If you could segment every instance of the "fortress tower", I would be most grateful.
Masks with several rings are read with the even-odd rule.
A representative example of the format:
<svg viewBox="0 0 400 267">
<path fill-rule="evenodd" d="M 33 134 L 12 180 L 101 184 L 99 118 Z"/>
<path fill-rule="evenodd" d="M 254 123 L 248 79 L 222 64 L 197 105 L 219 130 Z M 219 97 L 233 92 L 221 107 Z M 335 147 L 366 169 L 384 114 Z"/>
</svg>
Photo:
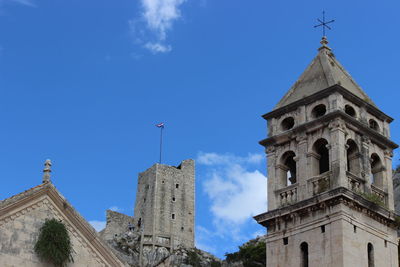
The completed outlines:
<svg viewBox="0 0 400 267">
<path fill-rule="evenodd" d="M 134 211 L 136 224 L 142 234 L 141 243 L 141 251 L 144 252 L 157 247 L 165 247 L 170 249 L 174 249 L 179 245 L 189 248 L 194 247 L 195 194 L 195 164 L 193 160 L 185 160 L 177 167 L 160 164 L 156 164 L 147 170 L 139 174 L 135 207 Z"/>
<path fill-rule="evenodd" d="M 268 228 L 267 245 L 267 266 L 290 266 L 314 267 L 321 266 L 342 267 L 346 266 L 391 267 L 398 266 L 397 236 L 394 209 L 392 181 L 392 150 L 398 146 L 391 141 L 389 124 L 393 119 L 381 111 L 357 84 L 337 60 L 328 46 L 324 36 L 317 55 L 305 71 L 272 111 L 262 116 L 268 123 L 268 137 L 260 142 L 266 149 L 268 165 L 268 211 L 255 217 L 257 222 Z"/>
</svg>

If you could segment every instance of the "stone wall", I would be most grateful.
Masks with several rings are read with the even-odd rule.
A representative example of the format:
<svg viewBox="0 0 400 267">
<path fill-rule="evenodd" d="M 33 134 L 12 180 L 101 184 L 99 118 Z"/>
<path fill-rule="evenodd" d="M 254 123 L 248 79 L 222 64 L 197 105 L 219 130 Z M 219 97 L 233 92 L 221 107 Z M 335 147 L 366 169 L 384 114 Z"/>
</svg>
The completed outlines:
<svg viewBox="0 0 400 267">
<path fill-rule="evenodd" d="M 100 233 L 99 231 L 100 236 L 102 239 L 107 241 L 108 242 L 112 241 L 115 236 L 119 234 L 127 231 L 128 229 L 129 224 L 130 224 L 135 227 L 136 227 L 136 223 L 134 217 L 129 216 L 115 211 L 110 210 L 106 210 L 106 227 Z"/>
<path fill-rule="evenodd" d="M 195 191 L 195 183 L 194 160 L 185 160 L 177 167 L 160 164 L 156 164 L 144 172 L 139 174 L 138 185 L 135 207 L 135 217 L 143 232 L 143 243 L 175 248 L 179 245 L 182 245 L 189 248 L 194 246 L 194 233 L 195 201 L 194 197 Z"/>
<path fill-rule="evenodd" d="M 267 239 L 267 266 L 299 266 L 303 259 L 301 248 L 301 243 L 306 242 L 308 247 L 308 258 L 310 266 L 344 267 L 347 266 L 368 266 L 368 258 L 367 247 L 370 242 L 374 248 L 374 258 L 375 266 L 386 267 L 398 266 L 397 249 L 397 239 L 396 230 L 387 226 L 363 213 L 357 212 L 343 203 L 323 209 L 314 211 L 310 210 L 308 214 L 303 214 L 302 217 L 293 217 L 293 220 L 286 222 L 281 221 L 281 227 L 273 232 L 269 232 Z"/>
</svg>

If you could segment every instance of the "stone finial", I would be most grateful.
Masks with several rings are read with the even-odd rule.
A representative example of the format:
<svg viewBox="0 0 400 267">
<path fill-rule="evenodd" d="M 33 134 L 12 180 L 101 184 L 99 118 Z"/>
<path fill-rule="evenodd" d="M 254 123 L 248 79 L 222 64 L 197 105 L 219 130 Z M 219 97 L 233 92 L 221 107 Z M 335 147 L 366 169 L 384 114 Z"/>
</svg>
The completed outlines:
<svg viewBox="0 0 400 267">
<path fill-rule="evenodd" d="M 320 42 L 322 46 L 319 48 L 319 50 L 324 49 L 332 50 L 327 46 L 328 42 L 327 37 L 325 36 L 323 36 Z"/>
<path fill-rule="evenodd" d="M 43 170 L 43 183 L 49 182 L 51 181 L 50 178 L 51 168 L 52 164 L 50 159 L 47 159 L 44 164 L 45 168 Z"/>
</svg>

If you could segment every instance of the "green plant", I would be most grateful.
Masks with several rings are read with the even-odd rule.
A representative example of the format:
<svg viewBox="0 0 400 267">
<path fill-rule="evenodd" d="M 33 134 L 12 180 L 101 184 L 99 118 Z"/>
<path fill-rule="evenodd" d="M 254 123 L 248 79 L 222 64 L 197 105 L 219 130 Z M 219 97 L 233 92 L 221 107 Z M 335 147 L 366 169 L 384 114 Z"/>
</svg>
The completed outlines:
<svg viewBox="0 0 400 267">
<path fill-rule="evenodd" d="M 395 223 L 398 229 L 400 229 L 400 216 L 396 215 L 395 216 Z"/>
<path fill-rule="evenodd" d="M 45 220 L 45 222 L 39 230 L 39 236 L 37 241 L 34 247 L 36 254 L 42 259 L 48 261 L 52 263 L 56 266 L 63 267 L 69 262 L 73 262 L 71 241 L 67 230 L 65 226 L 62 222 L 55 219 Z"/>
<path fill-rule="evenodd" d="M 363 197 L 369 201 L 374 203 L 378 205 L 383 207 L 384 206 L 386 205 L 384 203 L 378 195 L 371 193 L 366 193 L 360 192 L 359 194 Z"/>
<path fill-rule="evenodd" d="M 193 266 L 194 267 L 200 267 L 200 258 L 196 249 L 188 251 L 188 256 L 186 262 L 186 264 L 189 264 Z"/>
<path fill-rule="evenodd" d="M 221 267 L 222 264 L 219 262 L 215 260 L 212 260 L 211 265 L 211 267 Z"/>
<path fill-rule="evenodd" d="M 239 251 L 237 252 L 231 253 L 227 253 L 225 254 L 227 263 L 231 263 L 240 261 L 242 262 L 244 267 L 266 266 L 266 246 L 265 242 L 250 242 L 248 243 L 243 245 L 239 247 Z"/>
</svg>

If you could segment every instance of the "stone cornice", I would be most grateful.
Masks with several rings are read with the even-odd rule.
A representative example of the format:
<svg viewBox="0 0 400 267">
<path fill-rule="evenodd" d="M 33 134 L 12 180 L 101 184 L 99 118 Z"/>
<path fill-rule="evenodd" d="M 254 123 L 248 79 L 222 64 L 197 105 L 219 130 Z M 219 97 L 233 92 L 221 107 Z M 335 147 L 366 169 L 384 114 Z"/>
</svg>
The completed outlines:
<svg viewBox="0 0 400 267">
<path fill-rule="evenodd" d="M 314 94 L 294 102 L 290 104 L 277 109 L 263 115 L 261 116 L 267 120 L 271 118 L 279 116 L 291 111 L 296 110 L 299 106 L 308 104 L 320 99 L 328 96 L 335 92 L 339 92 L 341 94 L 347 99 L 351 101 L 355 104 L 359 106 L 365 106 L 366 110 L 378 118 L 386 121 L 390 123 L 394 120 L 392 118 L 381 111 L 376 107 L 366 102 L 349 91 L 343 87 L 337 84 L 322 90 Z"/>
<path fill-rule="evenodd" d="M 72 234 L 86 244 L 93 254 L 107 266 L 126 266 L 117 257 L 105 243 L 103 243 L 95 230 L 72 206 L 58 191 L 51 183 L 47 182 L 4 200 L 0 202 L 0 225 L 12 220 L 21 215 L 25 214 L 31 210 L 43 205 L 47 205 L 49 209 L 53 210 L 59 217 L 64 218 L 73 225 L 73 228 L 70 227 Z"/>
<path fill-rule="evenodd" d="M 302 216 L 313 211 L 323 209 L 327 207 L 337 205 L 341 203 L 353 209 L 363 213 L 381 223 L 393 228 L 397 228 L 395 220 L 396 214 L 392 211 L 387 210 L 387 209 L 367 200 L 358 194 L 343 187 L 339 187 L 334 189 L 288 206 L 280 208 L 255 216 L 254 219 L 260 224 L 267 227 L 279 220 L 287 221 L 292 219 L 295 214 Z"/>
<path fill-rule="evenodd" d="M 290 130 L 277 135 L 272 136 L 268 138 L 264 139 L 259 142 L 262 146 L 267 147 L 272 145 L 284 143 L 289 141 L 294 138 L 297 134 L 305 131 L 310 132 L 316 127 L 328 123 L 332 120 L 336 118 L 342 118 L 346 122 L 353 126 L 352 129 L 358 131 L 363 135 L 366 135 L 370 137 L 372 141 L 384 147 L 388 147 L 394 149 L 398 147 L 398 145 L 389 139 L 378 132 L 370 128 L 365 124 L 350 116 L 344 112 L 340 110 L 336 110 L 328 113 L 321 117 L 311 121 L 301 124 L 294 128 Z"/>
</svg>

